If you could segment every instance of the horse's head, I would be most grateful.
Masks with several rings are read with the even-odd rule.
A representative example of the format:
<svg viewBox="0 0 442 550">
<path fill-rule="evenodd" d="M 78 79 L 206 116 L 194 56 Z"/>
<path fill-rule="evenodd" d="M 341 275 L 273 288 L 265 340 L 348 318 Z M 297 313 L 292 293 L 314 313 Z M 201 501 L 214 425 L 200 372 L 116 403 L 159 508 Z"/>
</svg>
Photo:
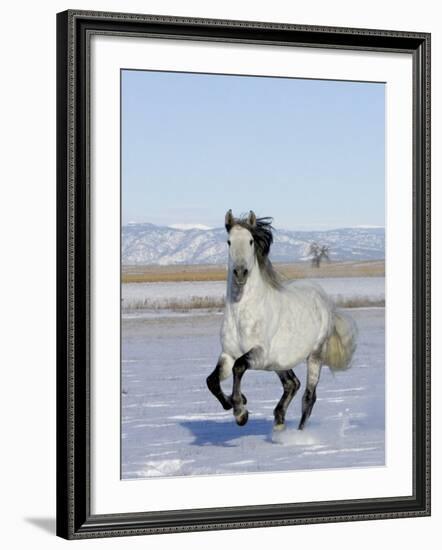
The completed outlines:
<svg viewBox="0 0 442 550">
<path fill-rule="evenodd" d="M 226 214 L 225 219 L 225 225 L 228 236 L 227 242 L 229 247 L 229 269 L 231 270 L 234 282 L 241 287 L 245 285 L 253 269 L 257 266 L 260 271 L 261 275 L 270 286 L 276 289 L 282 288 L 281 278 L 273 268 L 271 263 L 268 257 L 273 240 L 272 227 L 272 218 L 268 217 L 263 217 L 257 218 L 253 211 L 249 211 L 249 215 L 235 219 L 230 209 Z"/>
<path fill-rule="evenodd" d="M 234 279 L 237 285 L 242 286 L 247 282 L 247 279 L 255 265 L 255 244 L 253 234 L 253 229 L 256 225 L 257 220 L 255 214 L 251 211 L 245 220 L 240 221 L 235 219 L 230 209 L 226 214 L 225 219 L 225 225 L 228 236 L 229 255 Z"/>
</svg>

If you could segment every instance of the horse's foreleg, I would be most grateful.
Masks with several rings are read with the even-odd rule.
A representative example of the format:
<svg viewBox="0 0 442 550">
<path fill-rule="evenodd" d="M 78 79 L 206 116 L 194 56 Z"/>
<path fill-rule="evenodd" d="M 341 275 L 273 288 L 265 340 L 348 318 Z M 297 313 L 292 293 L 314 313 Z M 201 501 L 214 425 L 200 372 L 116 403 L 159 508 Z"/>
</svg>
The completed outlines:
<svg viewBox="0 0 442 550">
<path fill-rule="evenodd" d="M 302 415 L 298 429 L 302 430 L 306 422 L 310 416 L 314 405 L 316 401 L 316 387 L 319 381 L 321 369 L 321 362 L 318 357 L 311 355 L 307 360 L 307 386 L 303 396 L 302 405 Z"/>
<path fill-rule="evenodd" d="M 247 369 L 252 368 L 259 368 L 262 361 L 262 348 L 258 347 L 250 349 L 251 350 L 236 360 L 233 367 L 233 386 L 232 395 L 233 411 L 236 422 L 240 427 L 246 424 L 248 419 L 248 412 L 245 406 L 245 401 L 241 392 L 241 379 Z"/>
<path fill-rule="evenodd" d="M 277 372 L 277 374 L 280 379 L 283 386 L 283 394 L 280 400 L 274 410 L 274 416 L 275 420 L 274 425 L 275 429 L 284 429 L 285 416 L 287 409 L 301 385 L 301 383 L 292 370 L 285 371 Z"/>
<path fill-rule="evenodd" d="M 213 395 L 217 398 L 225 410 L 230 410 L 233 406 L 232 399 L 223 392 L 220 382 L 228 377 L 232 372 L 234 362 L 233 358 L 223 352 L 219 358 L 217 365 L 212 373 L 208 376 L 206 380 L 208 388 Z"/>
</svg>

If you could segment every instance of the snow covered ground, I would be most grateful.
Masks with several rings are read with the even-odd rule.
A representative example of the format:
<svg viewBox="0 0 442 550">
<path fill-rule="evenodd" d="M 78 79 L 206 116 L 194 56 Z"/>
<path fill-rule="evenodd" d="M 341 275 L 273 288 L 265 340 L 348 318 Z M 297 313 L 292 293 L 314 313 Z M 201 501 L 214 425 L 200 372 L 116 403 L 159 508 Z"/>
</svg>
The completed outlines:
<svg viewBox="0 0 442 550">
<path fill-rule="evenodd" d="M 191 303 L 193 298 L 205 298 L 222 299 L 225 294 L 226 283 L 222 281 L 214 282 L 172 282 L 150 283 L 128 283 L 122 285 L 123 309 L 146 308 L 150 309 L 165 308 L 172 302 L 182 306 Z M 350 298 L 368 298 L 372 300 L 383 300 L 385 296 L 385 277 L 334 277 L 328 278 L 308 279 L 322 286 L 327 293 L 337 301 Z"/>
<path fill-rule="evenodd" d="M 295 370 L 303 385 L 288 410 L 286 430 L 273 432 L 273 410 L 283 391 L 276 373 L 247 371 L 243 379 L 243 391 L 248 398 L 249 422 L 244 428 L 236 426 L 231 411 L 224 411 L 207 389 L 205 379 L 214 368 L 220 349 L 219 340 L 220 314 L 206 312 L 157 315 L 146 313 L 123 315 L 122 324 L 122 479 L 129 479 L 156 476 L 174 476 L 208 474 L 223 474 L 304 469 L 379 466 L 385 462 L 384 434 L 384 308 L 363 308 L 349 310 L 359 327 L 359 338 L 353 366 L 350 370 L 333 376 L 328 368 L 324 368 L 318 388 L 318 398 L 309 422 L 302 433 L 296 429 L 300 417 L 302 392 L 305 384 L 305 366 L 301 365 Z M 231 391 L 231 379 L 223 383 L 226 391 Z M 219 283 L 202 283 L 216 289 Z M 168 286 L 158 283 L 157 292 Z"/>
</svg>

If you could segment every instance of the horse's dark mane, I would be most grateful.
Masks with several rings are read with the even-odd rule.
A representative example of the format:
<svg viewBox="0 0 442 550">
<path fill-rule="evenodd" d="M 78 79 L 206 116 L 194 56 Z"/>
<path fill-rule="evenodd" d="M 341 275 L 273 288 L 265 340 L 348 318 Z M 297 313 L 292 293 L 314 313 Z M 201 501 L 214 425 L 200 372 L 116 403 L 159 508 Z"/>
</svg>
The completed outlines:
<svg viewBox="0 0 442 550">
<path fill-rule="evenodd" d="M 254 226 L 248 222 L 248 216 L 241 216 L 240 218 L 236 218 L 233 225 L 238 225 L 247 229 L 252 234 L 255 245 L 255 252 L 261 272 L 267 283 L 274 288 L 278 289 L 282 289 L 282 279 L 279 273 L 277 273 L 268 257 L 273 240 L 273 225 L 272 227 L 273 218 L 269 217 L 265 217 L 257 218 Z"/>
</svg>

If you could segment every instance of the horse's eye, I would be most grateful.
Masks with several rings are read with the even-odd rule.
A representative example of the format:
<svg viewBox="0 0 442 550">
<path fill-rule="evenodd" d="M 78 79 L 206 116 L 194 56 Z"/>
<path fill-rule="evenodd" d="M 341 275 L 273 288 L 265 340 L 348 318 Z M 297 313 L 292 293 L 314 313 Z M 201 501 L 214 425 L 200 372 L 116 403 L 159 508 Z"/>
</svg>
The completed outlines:
<svg viewBox="0 0 442 550">
<path fill-rule="evenodd" d="M 231 244 L 231 242 L 229 239 L 227 242 L 228 246 L 232 245 Z"/>
<path fill-rule="evenodd" d="M 252 238 L 249 242 L 250 246 L 252 246 L 253 242 Z"/>
</svg>

